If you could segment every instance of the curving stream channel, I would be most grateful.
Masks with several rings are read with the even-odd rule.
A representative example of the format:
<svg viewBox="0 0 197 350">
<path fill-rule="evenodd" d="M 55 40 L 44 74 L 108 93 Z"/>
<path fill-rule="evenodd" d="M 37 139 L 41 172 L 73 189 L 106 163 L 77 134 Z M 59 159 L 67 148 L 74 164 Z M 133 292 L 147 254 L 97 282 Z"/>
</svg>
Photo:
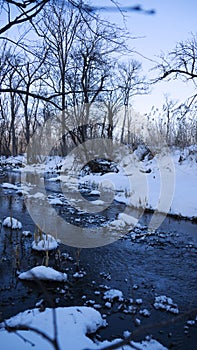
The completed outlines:
<svg viewBox="0 0 197 350">
<path fill-rule="evenodd" d="M 17 269 L 24 271 L 38 264 L 45 263 L 45 253 L 40 254 L 31 251 L 33 236 L 29 237 L 22 236 L 22 230 L 11 230 L 1 226 L 0 247 L 1 256 L 0 261 L 0 317 L 1 321 L 19 312 L 36 306 L 41 307 L 49 306 L 94 305 L 103 314 L 107 317 L 108 327 L 100 330 L 96 336 L 102 339 L 110 339 L 121 337 L 125 330 L 132 331 L 134 340 L 142 340 L 146 335 L 151 335 L 168 348 L 194 350 L 197 343 L 197 319 L 197 297 L 196 293 L 197 279 L 196 263 L 197 251 L 197 223 L 167 217 L 158 230 L 150 232 L 146 229 L 151 217 L 151 213 L 146 213 L 140 219 L 141 227 L 135 228 L 121 239 L 111 244 L 99 248 L 79 249 L 60 244 L 58 252 L 50 252 L 49 265 L 61 271 L 67 272 L 69 283 L 65 284 L 49 283 L 22 282 L 17 277 Z M 26 208 L 23 198 L 13 190 L 0 188 L 0 219 L 11 215 L 23 223 L 23 230 L 35 231 L 35 226 Z M 125 205 L 115 202 L 106 210 L 96 215 L 80 215 L 80 219 L 84 226 L 96 226 L 114 219 L 117 213 L 124 210 Z M 171 298 L 178 307 L 179 311 L 178 315 L 154 307 L 155 296 L 165 295 Z M 118 289 L 123 292 L 124 300 L 112 303 L 111 308 L 106 307 L 103 294 L 107 287 Z M 79 218 L 77 212 L 66 207 L 57 205 L 56 209 L 59 214 L 71 221 Z M 20 182 L 20 173 L 8 172 L 4 178 L 0 179 L 0 183 L 7 182 L 14 184 Z M 46 191 L 49 195 L 60 191 L 57 184 L 48 183 Z M 73 276 L 78 269 L 84 275 L 81 279 Z M 148 317 L 142 314 L 144 309 L 150 311 Z M 131 302 L 132 308 L 128 307 Z"/>
</svg>

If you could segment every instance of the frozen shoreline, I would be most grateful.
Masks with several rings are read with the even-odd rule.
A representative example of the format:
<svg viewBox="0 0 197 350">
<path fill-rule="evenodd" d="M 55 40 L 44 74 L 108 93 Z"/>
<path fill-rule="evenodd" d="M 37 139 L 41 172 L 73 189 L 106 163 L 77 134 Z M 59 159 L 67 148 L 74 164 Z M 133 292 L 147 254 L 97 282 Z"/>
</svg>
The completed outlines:
<svg viewBox="0 0 197 350">
<path fill-rule="evenodd" d="M 129 206 L 163 214 L 196 221 L 197 217 L 197 146 L 193 145 L 183 150 L 173 149 L 169 154 L 156 156 L 149 160 L 149 155 L 142 157 L 146 150 L 143 146 L 139 146 L 132 154 L 129 150 L 123 160 L 121 158 L 118 165 L 118 172 L 109 172 L 102 175 L 94 173 L 81 176 L 77 173 L 70 171 L 71 166 L 74 162 L 73 158 L 69 155 L 63 159 L 60 157 L 48 157 L 46 164 L 32 165 L 25 165 L 25 158 L 21 156 L 15 158 L 11 157 L 5 160 L 1 159 L 4 165 L 11 169 L 22 171 L 22 174 L 26 173 L 38 174 L 51 173 L 53 175 L 50 181 L 60 181 L 72 190 L 78 190 L 78 185 L 82 186 L 85 185 L 91 187 L 96 195 L 94 205 L 101 205 L 102 199 L 100 196 L 101 189 L 113 191 L 114 199 Z M 17 164 L 25 166 L 17 169 Z M 12 185 L 13 190 L 17 190 L 17 187 Z M 5 182 L 2 187 L 6 188 Z M 11 185 L 6 186 L 11 189 Z"/>
</svg>

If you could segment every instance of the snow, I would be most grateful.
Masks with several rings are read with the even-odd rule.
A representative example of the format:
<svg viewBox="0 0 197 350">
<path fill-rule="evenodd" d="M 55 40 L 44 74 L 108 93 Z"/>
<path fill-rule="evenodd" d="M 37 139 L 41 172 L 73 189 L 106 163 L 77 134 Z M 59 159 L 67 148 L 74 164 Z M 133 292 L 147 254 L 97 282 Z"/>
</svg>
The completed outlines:
<svg viewBox="0 0 197 350">
<path fill-rule="evenodd" d="M 145 151 L 143 146 L 139 146 L 137 150 L 133 153 L 128 150 L 127 154 L 124 158 L 119 160 L 118 173 L 107 173 L 102 175 L 92 174 L 82 176 L 79 181 L 81 186 L 85 185 L 105 189 L 104 184 L 107 182 L 111 184 L 110 188 L 114 190 L 116 200 L 129 206 L 138 208 L 157 210 L 161 213 L 168 214 L 179 215 L 183 217 L 192 218 L 197 217 L 197 155 L 197 146 L 189 147 L 183 150 L 177 149 L 168 150 L 167 154 L 156 154 L 154 158 L 150 160 L 146 157 L 142 160 L 140 160 Z M 115 221 L 114 226 L 123 226 L 120 221 Z M 180 162 L 180 156 L 182 160 Z"/>
<path fill-rule="evenodd" d="M 121 220 L 116 219 L 118 220 L 113 220 L 110 224 L 110 226 L 118 228 L 122 228 L 126 226 L 126 225 L 125 221 Z"/>
<path fill-rule="evenodd" d="M 64 203 L 58 198 L 49 198 L 48 200 L 51 205 L 64 205 Z"/>
<path fill-rule="evenodd" d="M 106 299 L 110 301 L 114 301 L 112 300 L 117 299 L 120 301 L 124 300 L 123 299 L 123 296 L 122 291 L 115 289 L 111 289 L 107 290 L 104 294 L 103 299 L 106 300 Z"/>
<path fill-rule="evenodd" d="M 57 248 L 58 247 L 58 243 L 56 239 L 52 236 L 49 234 L 47 234 L 47 235 L 43 233 L 43 234 L 35 239 L 32 243 L 32 248 L 33 250 L 42 251 L 53 250 Z"/>
<path fill-rule="evenodd" d="M 2 224 L 3 224 L 4 227 L 7 227 L 13 229 L 21 229 L 22 227 L 22 223 L 16 219 L 12 217 L 8 217 L 4 219 Z"/>
<path fill-rule="evenodd" d="M 65 308 L 58 308 L 55 310 L 57 319 L 58 333 L 58 337 L 60 349 L 71 349 L 75 350 L 89 348 L 97 348 L 93 342 L 85 335 L 88 333 L 92 333 L 105 324 L 99 312 L 89 307 L 69 307 Z M 53 335 L 53 318 L 51 309 L 47 309 L 43 312 L 41 312 L 37 309 L 33 309 L 21 313 L 7 321 L 7 325 L 13 327 L 19 325 L 25 325 L 33 327 L 43 331 L 49 336 Z M 0 333 L 0 338 L 1 344 L 5 344 L 7 350 L 15 349 L 17 348 L 22 350 L 31 349 L 32 348 L 31 344 L 25 342 L 15 335 L 2 330 Z M 19 333 L 35 344 L 34 349 L 50 350 L 54 348 L 48 342 L 38 335 L 32 332 L 28 332 L 20 331 Z"/>
<path fill-rule="evenodd" d="M 26 158 L 25 155 L 19 155 L 17 156 L 11 156 L 7 158 L 6 158 L 3 156 L 0 157 L 1 166 L 2 165 L 19 166 L 24 166 L 26 162 Z"/>
<path fill-rule="evenodd" d="M 57 271 L 54 269 L 50 267 L 42 266 L 37 266 L 25 272 L 20 273 L 18 277 L 19 279 L 26 280 L 32 280 L 36 279 L 43 280 L 47 280 L 54 281 L 63 282 L 67 281 L 67 275 L 68 274 Z"/>
<path fill-rule="evenodd" d="M 40 192 L 36 192 L 38 193 L 32 194 L 30 195 L 29 193 L 28 198 L 31 198 L 41 200 L 45 200 L 46 197 L 45 197 L 44 193 Z"/>
<path fill-rule="evenodd" d="M 131 229 L 137 225 L 138 221 L 137 219 L 125 213 L 119 213 L 117 219 L 110 222 L 109 229 L 112 230 L 119 230 L 124 228 L 127 227 L 127 229 Z"/>
<path fill-rule="evenodd" d="M 141 322 L 142 321 L 138 318 L 135 319 L 135 324 L 136 326 L 140 326 Z"/>
<path fill-rule="evenodd" d="M 106 302 L 105 304 L 105 308 L 106 307 L 110 309 L 112 306 L 111 302 Z"/>
<path fill-rule="evenodd" d="M 5 189 L 9 189 L 18 190 L 18 186 L 10 183 L 5 183 L 1 184 L 1 187 Z"/>
<path fill-rule="evenodd" d="M 101 206 L 105 204 L 106 203 L 102 200 L 95 200 L 91 202 L 93 203 L 92 204 L 100 206 L 98 205 L 102 205 Z"/>
<path fill-rule="evenodd" d="M 83 186 L 90 189 L 90 195 L 96 195 L 100 196 L 103 191 L 113 191 L 115 200 L 126 204 L 127 207 L 146 208 L 165 214 L 179 215 L 183 217 L 192 218 L 197 217 L 197 204 L 196 200 L 197 194 L 197 145 L 187 147 L 183 150 L 175 148 L 165 150 L 163 149 L 151 159 L 147 155 L 147 148 L 143 145 L 139 145 L 135 152 L 125 146 L 124 155 L 121 151 L 116 156 L 116 160 L 118 172 L 111 172 L 103 174 L 90 174 L 83 176 L 84 173 L 79 177 L 70 166 L 74 161 L 73 155 L 69 155 L 64 159 L 56 156 L 52 157 L 45 157 L 43 163 L 27 166 L 21 169 L 22 172 L 31 172 L 35 174 L 53 173 L 53 176 L 46 181 L 61 181 L 63 188 L 64 186 L 71 191 L 77 191 L 80 185 L 80 190 L 83 191 Z M 104 202 L 101 198 L 92 202 L 93 205 L 102 206 Z M 32 196 L 36 199 L 44 199 L 43 193 L 38 193 Z M 122 221 L 115 221 L 114 226 L 122 228 L 124 219 Z M 55 199 L 50 201 L 51 204 L 55 204 L 62 205 L 60 199 L 56 203 Z M 11 185 L 12 189 L 16 189 L 15 185 Z M 135 225 L 135 220 L 129 224 Z"/>
<path fill-rule="evenodd" d="M 148 340 L 150 341 L 142 341 L 142 343 L 137 343 L 132 341 L 131 344 L 132 345 L 133 345 L 139 350 L 163 350 L 168 349 L 163 346 L 164 345 L 159 344 L 156 340 L 152 339 Z M 124 350 L 128 350 L 132 348 L 130 347 L 125 347 Z"/>
<path fill-rule="evenodd" d="M 124 213 L 119 213 L 118 218 L 118 220 L 122 220 L 124 222 L 128 225 L 131 226 L 135 226 L 137 224 L 138 220 L 135 218 L 131 216 Z"/>
<path fill-rule="evenodd" d="M 188 320 L 187 322 L 187 326 L 188 325 L 192 326 L 195 325 L 195 320 Z"/>
<path fill-rule="evenodd" d="M 96 190 L 92 190 L 90 193 L 90 195 L 100 195 L 102 193 L 100 191 Z"/>
<path fill-rule="evenodd" d="M 32 233 L 29 231 L 22 231 L 22 235 L 26 237 L 28 237 L 32 236 Z"/>
<path fill-rule="evenodd" d="M 155 309 L 158 309 L 167 311 L 174 314 L 178 314 L 179 312 L 179 310 L 177 304 L 174 303 L 172 299 L 164 295 L 159 296 L 155 297 L 155 300 L 154 305 Z"/>
<path fill-rule="evenodd" d="M 82 278 L 87 274 L 83 271 L 79 271 L 81 272 L 77 272 L 73 274 L 73 277 L 76 278 Z"/>
<path fill-rule="evenodd" d="M 32 187 L 33 186 L 29 184 L 27 185 L 14 184 L 8 183 L 3 183 L 2 182 L 1 187 L 5 189 L 15 190 L 17 191 L 16 193 L 20 195 L 29 195 L 29 191 L 30 191 Z M 35 198 L 37 198 L 36 195 Z"/>
<path fill-rule="evenodd" d="M 141 315 L 145 317 L 150 317 L 151 314 L 150 311 L 146 310 L 148 309 L 144 309 L 139 311 L 140 315 Z"/>
<path fill-rule="evenodd" d="M 58 177 L 53 177 L 48 179 L 48 181 L 53 182 L 57 182 L 61 180 L 61 176 L 56 176 Z"/>
<path fill-rule="evenodd" d="M 56 323 L 58 330 L 58 341 L 60 350 L 67 349 L 77 350 L 88 349 L 97 349 L 114 344 L 122 339 L 116 339 L 111 342 L 106 340 L 102 342 L 97 341 L 96 343 L 87 336 L 89 334 L 94 333 L 101 327 L 106 326 L 106 322 L 98 311 L 90 307 L 82 306 L 75 306 L 71 307 L 60 307 L 55 309 L 56 319 Z M 1 346 L 7 350 L 12 350 L 16 349 L 25 350 L 32 349 L 32 344 L 34 344 L 33 348 L 36 350 L 53 350 L 52 346 L 46 339 L 32 331 L 21 330 L 16 332 L 19 336 L 14 333 L 9 332 L 5 329 L 5 325 L 3 322 L 0 326 L 0 340 Z M 47 308 L 42 312 L 37 309 L 27 310 L 18 314 L 6 321 L 6 325 L 9 327 L 25 326 L 33 328 L 45 333 L 48 337 L 52 338 L 54 333 L 54 322 L 52 309 Z M 141 343 L 132 342 L 133 345 L 142 350 L 163 350 L 167 349 L 154 339 L 146 340 Z M 130 350 L 131 346 L 124 346 L 124 350 Z M 29 341 L 24 341 L 25 338 Z"/>
</svg>

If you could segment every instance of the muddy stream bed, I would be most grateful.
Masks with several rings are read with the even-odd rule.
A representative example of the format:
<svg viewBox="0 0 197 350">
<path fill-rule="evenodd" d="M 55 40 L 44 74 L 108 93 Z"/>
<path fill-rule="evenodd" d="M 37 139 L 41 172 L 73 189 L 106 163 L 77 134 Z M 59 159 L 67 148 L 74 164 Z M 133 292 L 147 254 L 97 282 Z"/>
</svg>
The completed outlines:
<svg viewBox="0 0 197 350">
<path fill-rule="evenodd" d="M 142 340 L 146 335 L 151 335 L 168 348 L 194 350 L 197 343 L 197 322 L 186 322 L 195 320 L 197 313 L 197 272 L 196 268 L 197 248 L 197 224 L 189 221 L 175 219 L 167 217 L 157 231 L 147 232 L 147 226 L 152 214 L 145 214 L 140 218 L 141 228 L 135 228 L 121 239 L 111 244 L 97 248 L 79 249 L 60 244 L 58 251 L 49 253 L 49 266 L 53 267 L 68 274 L 68 283 L 44 283 L 20 281 L 17 276 L 17 267 L 21 271 L 25 271 L 39 264 L 45 263 L 46 258 L 45 253 L 37 253 L 32 251 L 31 247 L 35 225 L 26 208 L 23 198 L 13 190 L 0 188 L 0 220 L 10 215 L 16 218 L 24 224 L 22 230 L 11 230 L 1 226 L 0 247 L 0 317 L 1 321 L 29 308 L 51 306 L 63 306 L 84 305 L 93 306 L 106 315 L 108 326 L 97 333 L 98 339 L 110 339 L 122 337 L 124 330 L 132 331 L 134 340 Z M 94 220 L 91 216 L 91 225 L 99 225 L 103 222 L 113 220 L 117 213 L 124 211 L 124 205 L 116 202 L 103 213 L 96 215 Z M 177 304 L 179 311 L 178 315 L 162 310 L 157 310 L 154 306 L 155 296 L 165 295 L 171 298 Z M 110 308 L 106 307 L 103 295 L 107 287 L 118 289 L 123 292 L 124 301 L 114 301 Z M 9 172 L 0 182 L 18 183 L 20 179 L 20 173 Z M 49 194 L 57 190 L 56 185 L 50 184 L 47 190 Z M 26 237 L 21 234 L 23 230 L 29 230 L 33 233 L 31 237 Z M 67 214 L 66 208 L 56 206 L 57 212 L 64 216 L 64 209 Z M 78 269 L 82 272 L 83 278 L 77 278 L 73 276 Z M 150 314 L 147 318 L 143 313 L 144 308 L 148 310 Z M 71 222 L 76 217 L 78 213 L 72 212 Z M 84 216 L 83 221 L 87 226 L 89 218 Z M 132 308 L 130 303 L 133 298 Z"/>
</svg>

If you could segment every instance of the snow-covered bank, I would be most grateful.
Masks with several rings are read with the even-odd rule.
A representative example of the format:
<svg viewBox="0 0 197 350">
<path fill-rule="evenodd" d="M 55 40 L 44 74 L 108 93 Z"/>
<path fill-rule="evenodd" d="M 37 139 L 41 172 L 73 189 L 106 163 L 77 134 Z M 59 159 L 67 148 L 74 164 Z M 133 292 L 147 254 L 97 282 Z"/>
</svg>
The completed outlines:
<svg viewBox="0 0 197 350">
<path fill-rule="evenodd" d="M 111 342 L 107 341 L 94 341 L 89 338 L 88 335 L 97 331 L 101 327 L 106 327 L 106 322 L 98 311 L 90 307 L 61 307 L 55 309 L 57 330 L 57 338 L 60 350 L 66 349 L 70 350 L 99 349 L 117 342 L 122 339 L 116 339 Z M 13 317 L 6 321 L 6 326 L 10 331 L 6 331 L 4 323 L 0 324 L 0 342 L 2 347 L 7 350 L 12 350 L 16 349 L 25 350 L 31 349 L 33 345 L 34 350 L 50 350 L 54 349 L 51 343 L 39 334 L 32 330 L 27 331 L 26 328 L 36 329 L 45 334 L 51 339 L 53 339 L 54 333 L 54 320 L 52 310 L 48 308 L 41 312 L 37 309 L 27 310 Z M 141 350 L 163 350 L 167 349 L 155 340 L 151 339 L 139 343 L 131 342 L 134 346 Z M 11 333 L 11 329 L 16 329 L 20 326 L 22 330 Z M 125 346 L 120 349 L 129 350 L 133 348 L 129 346 Z"/>
<path fill-rule="evenodd" d="M 98 173 L 91 173 L 85 174 L 84 170 L 80 175 L 72 165 L 74 162 L 73 157 L 69 155 L 63 159 L 59 156 L 49 157 L 41 164 L 31 165 L 21 168 L 22 174 L 28 173 L 45 175 L 52 173 L 52 177 L 48 179 L 49 182 L 58 181 L 70 191 L 69 201 L 73 206 L 72 199 L 72 191 L 79 191 L 78 184 L 82 192 L 84 186 L 89 186 L 91 195 L 97 196 L 92 203 L 94 207 L 98 206 L 97 213 L 104 203 L 102 195 L 102 191 L 113 193 L 113 197 L 118 201 L 124 203 L 128 206 L 156 211 L 171 215 L 177 215 L 181 217 L 192 219 L 197 217 L 197 144 L 186 148 L 183 150 L 177 149 L 167 150 L 167 154 L 157 154 L 150 156 L 145 146 L 140 146 L 133 152 L 128 147 L 123 157 L 117 154 L 117 166 L 118 172 L 108 172 L 104 174 Z M 1 184 L 4 189 L 17 190 L 19 194 L 23 193 L 27 195 L 31 188 L 28 183 L 22 180 L 22 187 L 6 183 Z M 40 200 L 46 198 L 46 194 L 41 193 L 34 188 L 34 193 L 27 196 Z M 54 197 L 48 200 L 51 205 L 64 205 L 64 201 Z M 13 157 L 4 161 L 5 165 L 13 162 Z M 23 158 L 23 166 L 25 162 Z"/>
<path fill-rule="evenodd" d="M 197 217 L 197 146 L 186 148 L 184 151 L 175 149 L 164 159 L 165 156 L 155 157 L 151 159 L 147 156 L 142 160 L 140 160 L 143 150 L 137 149 L 132 156 L 124 159 L 124 166 L 119 168 L 118 174 L 113 172 L 105 174 L 92 174 L 86 175 L 80 179 L 80 184 L 90 184 L 99 189 L 105 186 L 106 183 L 114 188 L 115 195 L 115 199 L 129 206 L 133 206 L 137 208 L 149 209 L 163 213 L 192 219 Z M 134 164 L 128 163 L 131 158 Z M 137 166 L 136 165 L 136 159 L 138 159 Z"/>
</svg>

